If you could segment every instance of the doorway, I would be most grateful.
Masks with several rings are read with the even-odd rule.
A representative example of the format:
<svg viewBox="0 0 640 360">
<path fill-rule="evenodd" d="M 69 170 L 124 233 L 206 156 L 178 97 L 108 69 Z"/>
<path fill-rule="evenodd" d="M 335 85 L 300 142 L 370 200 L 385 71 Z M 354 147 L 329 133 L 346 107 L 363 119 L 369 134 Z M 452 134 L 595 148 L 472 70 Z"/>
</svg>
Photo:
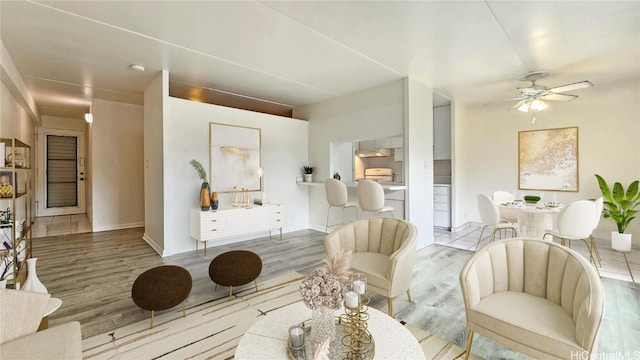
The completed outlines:
<svg viewBox="0 0 640 360">
<path fill-rule="evenodd" d="M 38 197 L 36 202 L 37 216 L 50 216 L 80 214 L 85 213 L 85 177 L 84 132 L 72 130 L 52 129 L 43 129 L 38 138 L 40 152 L 36 174 L 38 183 Z"/>
</svg>

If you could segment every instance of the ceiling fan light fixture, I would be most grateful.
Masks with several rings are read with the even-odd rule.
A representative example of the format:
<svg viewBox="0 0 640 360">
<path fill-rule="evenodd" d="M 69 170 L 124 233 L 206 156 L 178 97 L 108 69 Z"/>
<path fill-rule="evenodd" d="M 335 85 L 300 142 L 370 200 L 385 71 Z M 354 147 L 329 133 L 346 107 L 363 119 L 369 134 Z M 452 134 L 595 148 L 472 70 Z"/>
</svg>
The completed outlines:
<svg viewBox="0 0 640 360">
<path fill-rule="evenodd" d="M 518 108 L 519 111 L 527 113 L 530 112 L 537 112 L 542 111 L 548 108 L 548 106 L 543 100 L 539 99 L 532 99 L 525 102 L 519 107 Z"/>
<path fill-rule="evenodd" d="M 533 101 L 532 99 L 529 109 L 531 111 L 542 111 L 548 108 L 548 105 L 542 100 L 538 99 L 534 99 Z"/>
<path fill-rule="evenodd" d="M 525 113 L 529 111 L 530 103 L 530 102 L 526 101 L 528 102 L 523 103 L 519 108 L 518 106 L 518 110 Z"/>
</svg>

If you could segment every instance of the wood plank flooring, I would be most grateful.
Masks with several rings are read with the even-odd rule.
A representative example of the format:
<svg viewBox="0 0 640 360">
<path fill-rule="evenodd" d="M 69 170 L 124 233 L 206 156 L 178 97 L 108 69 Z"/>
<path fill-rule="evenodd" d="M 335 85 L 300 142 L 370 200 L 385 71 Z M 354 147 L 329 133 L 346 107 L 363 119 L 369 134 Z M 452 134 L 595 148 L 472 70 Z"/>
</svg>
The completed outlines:
<svg viewBox="0 0 640 360">
<path fill-rule="evenodd" d="M 81 321 L 83 339 L 149 318 L 150 314 L 138 308 L 131 300 L 131 287 L 137 276 L 147 269 L 164 264 L 180 265 L 189 270 L 193 278 L 193 289 L 185 304 L 187 308 L 229 295 L 228 288 L 218 287 L 216 292 L 208 274 L 208 267 L 211 260 L 220 253 L 235 249 L 251 249 L 263 259 L 263 270 L 258 281 L 263 281 L 294 270 L 306 275 L 324 260 L 324 233 L 312 230 L 306 230 L 284 234 L 282 240 L 267 237 L 218 247 L 209 247 L 205 258 L 202 250 L 161 258 L 142 239 L 143 229 L 123 230 L 41 238 L 33 240 L 33 255 L 38 258 L 38 275 L 51 294 L 62 299 L 63 306 L 50 317 L 50 327 L 72 320 Z M 414 268 L 411 291 L 413 302 L 409 303 L 405 295 L 394 299 L 394 316 L 464 348 L 466 340 L 465 318 L 457 275 L 472 252 L 439 245 L 432 245 L 418 251 Z M 604 319 L 600 335 L 599 352 L 640 351 L 640 285 L 612 279 L 603 279 L 607 299 Z M 525 357 L 479 336 L 474 341 L 472 352 L 489 359 L 524 359 Z M 386 313 L 386 299 L 372 293 L 370 305 Z"/>
</svg>

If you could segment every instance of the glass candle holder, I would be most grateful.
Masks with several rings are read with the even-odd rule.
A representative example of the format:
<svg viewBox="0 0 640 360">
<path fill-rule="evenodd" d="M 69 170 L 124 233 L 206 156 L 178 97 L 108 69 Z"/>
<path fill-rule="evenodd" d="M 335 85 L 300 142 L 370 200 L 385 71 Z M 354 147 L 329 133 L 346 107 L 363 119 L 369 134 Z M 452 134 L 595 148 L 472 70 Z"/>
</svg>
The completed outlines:
<svg viewBox="0 0 640 360">
<path fill-rule="evenodd" d="M 345 307 L 348 308 L 355 309 L 359 307 L 359 295 L 355 290 L 354 292 L 354 288 L 353 284 L 347 284 L 346 286 L 345 284 L 344 301 Z"/>
<path fill-rule="evenodd" d="M 367 283 L 367 279 L 364 273 L 353 273 L 351 279 L 353 287 L 353 291 L 360 295 L 364 295 L 366 293 Z"/>
<path fill-rule="evenodd" d="M 292 349 L 299 349 L 304 347 L 305 339 L 305 331 L 303 327 L 299 325 L 294 325 L 289 328 L 289 342 Z"/>
</svg>

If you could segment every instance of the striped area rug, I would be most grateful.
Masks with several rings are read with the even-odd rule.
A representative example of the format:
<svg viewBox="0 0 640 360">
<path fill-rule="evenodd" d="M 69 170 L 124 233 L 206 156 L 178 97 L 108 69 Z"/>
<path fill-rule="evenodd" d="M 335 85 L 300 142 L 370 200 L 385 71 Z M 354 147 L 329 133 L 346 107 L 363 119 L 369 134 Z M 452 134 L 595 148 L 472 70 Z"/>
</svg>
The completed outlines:
<svg viewBox="0 0 640 360">
<path fill-rule="evenodd" d="M 236 346 L 245 332 L 262 316 L 273 310 L 300 301 L 299 284 L 304 276 L 296 272 L 291 272 L 263 282 L 259 283 L 257 294 L 252 286 L 246 286 L 235 294 L 233 299 L 229 301 L 227 297 L 217 299 L 187 309 L 187 317 L 182 317 L 181 307 L 156 314 L 153 328 L 149 329 L 150 321 L 146 320 L 83 340 L 83 358 L 92 360 L 125 359 L 222 359 L 233 358 Z M 422 346 L 426 359 L 463 359 L 464 350 L 421 329 L 409 324 L 405 324 Z M 471 359 L 480 359 L 472 355 Z"/>
</svg>

